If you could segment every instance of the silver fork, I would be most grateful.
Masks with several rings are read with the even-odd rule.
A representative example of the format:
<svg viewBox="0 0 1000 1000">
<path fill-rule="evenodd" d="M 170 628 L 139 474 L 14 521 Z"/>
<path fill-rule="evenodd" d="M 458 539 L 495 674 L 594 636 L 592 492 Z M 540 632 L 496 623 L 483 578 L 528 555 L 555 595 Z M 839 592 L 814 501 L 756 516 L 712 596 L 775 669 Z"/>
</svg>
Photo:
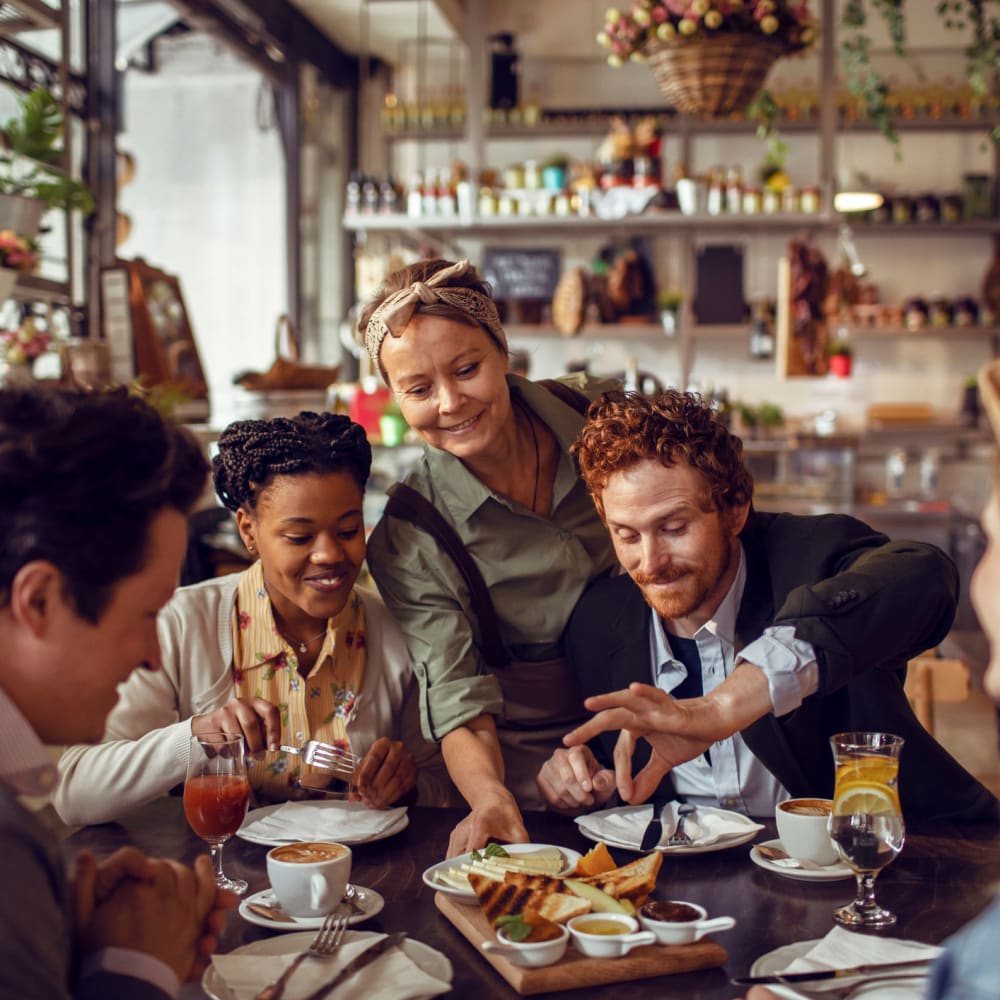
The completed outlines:
<svg viewBox="0 0 1000 1000">
<path fill-rule="evenodd" d="M 808 1000 L 850 1000 L 863 990 L 878 983 L 889 982 L 896 980 L 919 980 L 919 976 L 911 974 L 871 976 L 851 984 L 838 987 L 831 987 L 826 989 L 810 988 L 802 984 L 785 984 L 785 988 L 792 990 Z M 921 996 L 926 979 L 921 981 Z"/>
<path fill-rule="evenodd" d="M 279 746 L 282 752 L 298 756 L 307 764 L 322 769 L 352 775 L 360 762 L 359 758 L 348 750 L 319 740 L 309 740 L 301 747 L 296 747 L 285 745 Z"/>
<path fill-rule="evenodd" d="M 685 818 L 695 812 L 695 806 L 688 803 L 679 805 L 677 812 L 677 823 L 674 831 L 667 841 L 667 846 L 691 846 L 692 840 L 688 834 L 684 832 L 684 824 Z"/>
<path fill-rule="evenodd" d="M 254 1000 L 279 1000 L 283 995 L 286 986 L 294 972 L 306 957 L 327 957 L 333 954 L 341 943 L 349 920 L 342 907 L 338 908 L 327 915 L 318 933 L 308 947 L 297 955 L 275 982 L 267 986 L 257 994 Z"/>
</svg>

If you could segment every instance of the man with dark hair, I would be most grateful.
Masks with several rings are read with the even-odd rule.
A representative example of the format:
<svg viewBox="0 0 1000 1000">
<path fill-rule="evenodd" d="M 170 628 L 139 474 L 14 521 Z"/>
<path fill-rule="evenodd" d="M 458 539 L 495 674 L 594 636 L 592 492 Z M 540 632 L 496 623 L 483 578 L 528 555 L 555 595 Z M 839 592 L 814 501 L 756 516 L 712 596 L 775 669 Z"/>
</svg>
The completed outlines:
<svg viewBox="0 0 1000 1000">
<path fill-rule="evenodd" d="M 697 396 L 671 390 L 652 398 L 612 392 L 593 404 L 573 452 L 627 575 L 599 580 L 583 594 L 567 627 L 566 646 L 593 718 L 572 732 L 539 774 L 538 785 L 550 806 L 574 813 L 605 803 L 616 788 L 626 801 L 643 802 L 655 792 L 761 816 L 773 814 L 776 803 L 787 796 L 832 796 L 834 772 L 828 737 L 843 730 L 884 730 L 906 738 L 907 766 L 901 770 L 900 794 L 906 818 L 969 820 L 996 817 L 997 800 L 927 734 L 911 711 L 902 687 L 907 660 L 942 641 L 952 623 L 957 597 L 957 573 L 951 561 L 932 545 L 888 539 L 854 518 L 841 515 L 810 517 L 756 512 L 752 506 L 753 481 L 742 460 L 742 445 Z"/>
<path fill-rule="evenodd" d="M 80 393 L 33 388 L 0 390 L 0 885 L 0 995 L 25 1000 L 59 997 L 129 999 L 174 997 L 182 980 L 201 973 L 235 897 L 216 888 L 210 859 L 201 856 L 192 869 L 175 862 L 147 858 L 129 847 L 100 863 L 89 853 L 79 856 L 72 886 L 66 879 L 56 840 L 18 800 L 18 796 L 45 794 L 56 782 L 56 768 L 44 746 L 102 738 L 106 716 L 117 700 L 116 688 L 135 668 L 158 670 L 157 613 L 173 592 L 186 546 L 186 516 L 203 488 L 208 467 L 195 440 L 126 392 Z"/>
</svg>

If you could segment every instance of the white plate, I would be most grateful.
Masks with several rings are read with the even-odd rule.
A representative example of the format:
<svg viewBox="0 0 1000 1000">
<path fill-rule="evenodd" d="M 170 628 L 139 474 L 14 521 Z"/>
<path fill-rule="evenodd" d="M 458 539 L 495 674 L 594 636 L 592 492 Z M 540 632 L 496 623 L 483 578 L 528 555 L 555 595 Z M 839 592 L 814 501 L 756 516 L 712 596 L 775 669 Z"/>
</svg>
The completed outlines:
<svg viewBox="0 0 1000 1000">
<path fill-rule="evenodd" d="M 423 872 L 423 880 L 425 884 L 459 902 L 472 904 L 476 902 L 476 895 L 471 889 L 467 890 L 459 889 L 439 881 L 435 877 L 437 872 L 471 862 L 471 851 L 435 864 Z M 564 868 L 557 874 L 564 875 L 573 869 L 581 856 L 579 852 L 557 845 L 535 844 L 505 844 L 504 849 L 512 856 L 545 847 L 556 846 L 566 860 Z"/>
<path fill-rule="evenodd" d="M 909 999 L 924 996 L 927 980 L 927 972 L 913 977 L 902 977 L 894 981 L 876 981 L 867 986 L 860 983 L 852 997 L 888 1000 L 891 996 L 895 1000 Z M 804 956 L 814 947 L 820 943 L 819 939 L 796 942 L 777 948 L 759 957 L 750 968 L 749 976 L 771 975 L 785 971 L 795 960 Z M 845 985 L 845 980 L 832 982 L 818 981 L 803 984 L 803 988 L 808 987 L 808 996 L 789 986 L 775 984 L 766 986 L 780 1000 L 810 1000 L 820 995 L 825 986 L 831 989 L 839 989 Z"/>
<path fill-rule="evenodd" d="M 833 881 L 853 877 L 853 871 L 845 864 L 839 861 L 818 870 L 799 868 L 794 868 L 778 865 L 760 853 L 755 844 L 750 850 L 750 857 L 754 864 L 761 868 L 787 878 L 805 881 Z M 784 849 L 779 839 L 762 842 L 762 846 Z"/>
<path fill-rule="evenodd" d="M 745 844 L 758 835 L 762 828 L 742 814 L 710 806 L 697 806 L 698 812 L 711 813 L 730 820 L 747 824 L 747 830 L 742 832 L 733 832 L 707 844 L 694 844 L 690 846 L 670 846 L 664 843 L 654 848 L 667 855 L 684 855 L 714 852 Z M 585 837 L 596 842 L 604 841 L 608 846 L 638 852 L 638 846 L 595 834 L 589 831 L 577 822 L 580 833 Z M 625 815 L 632 813 L 646 813 L 648 818 L 649 808 L 648 804 L 623 807 L 615 812 Z"/>
<path fill-rule="evenodd" d="M 241 828 L 237 832 L 237 836 L 252 843 L 268 846 L 276 846 L 296 842 L 289 838 L 276 839 L 259 836 L 244 829 L 251 822 L 262 819 L 288 803 L 275 803 L 270 805 L 257 808 L 248 813 Z M 403 814 L 397 823 L 375 835 L 364 838 L 335 837 L 336 842 L 348 845 L 353 845 L 373 842 L 393 836 L 406 828 L 409 823 L 408 814 Z M 309 800 L 310 805 L 328 809 L 334 813 L 344 805 L 338 800 L 320 802 Z"/>
<path fill-rule="evenodd" d="M 307 917 L 292 916 L 290 921 L 270 918 L 254 912 L 247 905 L 254 902 L 265 906 L 280 907 L 272 890 L 268 888 L 252 895 L 241 901 L 239 908 L 240 915 L 250 923 L 273 930 L 282 931 L 299 931 L 309 929 L 318 929 L 324 921 L 325 916 Z M 355 884 L 354 902 L 361 912 L 353 912 L 348 919 L 348 925 L 354 925 L 377 915 L 384 907 L 385 901 L 381 894 L 374 890 Z"/>
<path fill-rule="evenodd" d="M 423 972 L 439 980 L 451 982 L 453 975 L 452 965 L 449 959 L 437 950 L 417 940 L 406 938 L 402 945 L 404 952 Z M 269 955 L 280 955 L 300 952 L 308 946 L 315 936 L 310 932 L 301 932 L 296 934 L 270 938 L 254 942 L 233 950 L 232 954 Z M 234 1000 L 233 995 L 211 963 L 203 974 L 201 986 L 212 1000 Z M 345 942 L 383 936 L 367 931 L 348 931 L 345 935 Z M 439 994 L 427 994 L 415 1000 L 427 1000 Z"/>
</svg>

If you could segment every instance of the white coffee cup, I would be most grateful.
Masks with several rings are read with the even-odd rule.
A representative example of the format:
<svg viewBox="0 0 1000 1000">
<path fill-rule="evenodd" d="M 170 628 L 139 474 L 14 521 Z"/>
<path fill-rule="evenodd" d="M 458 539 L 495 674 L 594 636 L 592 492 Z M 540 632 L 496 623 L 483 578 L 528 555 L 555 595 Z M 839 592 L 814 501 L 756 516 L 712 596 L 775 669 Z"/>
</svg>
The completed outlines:
<svg viewBox="0 0 1000 1000">
<path fill-rule="evenodd" d="M 832 807 L 832 800 L 819 798 L 796 798 L 778 803 L 775 816 L 778 833 L 783 848 L 793 858 L 812 861 L 820 865 L 829 865 L 835 862 L 838 856 L 828 831 L 828 823 Z"/>
<path fill-rule="evenodd" d="M 266 860 L 268 877 L 273 891 L 283 910 L 291 916 L 304 917 L 322 916 L 334 909 L 343 898 L 351 874 L 352 852 L 348 846 L 332 842 L 303 842 L 275 847 L 268 852 Z"/>
</svg>

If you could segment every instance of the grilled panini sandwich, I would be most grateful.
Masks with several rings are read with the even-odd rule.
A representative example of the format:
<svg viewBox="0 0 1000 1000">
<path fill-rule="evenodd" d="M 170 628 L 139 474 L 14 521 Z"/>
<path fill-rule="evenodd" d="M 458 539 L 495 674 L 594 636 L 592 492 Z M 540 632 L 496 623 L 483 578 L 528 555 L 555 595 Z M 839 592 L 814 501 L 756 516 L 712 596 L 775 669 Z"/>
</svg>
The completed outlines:
<svg viewBox="0 0 1000 1000">
<path fill-rule="evenodd" d="M 562 923 L 574 916 L 591 911 L 590 903 L 570 892 L 561 879 L 548 876 L 508 872 L 502 882 L 471 872 L 468 877 L 482 909 L 492 925 L 499 916 L 521 913 L 526 915 L 535 914 L 550 921 Z"/>
</svg>

